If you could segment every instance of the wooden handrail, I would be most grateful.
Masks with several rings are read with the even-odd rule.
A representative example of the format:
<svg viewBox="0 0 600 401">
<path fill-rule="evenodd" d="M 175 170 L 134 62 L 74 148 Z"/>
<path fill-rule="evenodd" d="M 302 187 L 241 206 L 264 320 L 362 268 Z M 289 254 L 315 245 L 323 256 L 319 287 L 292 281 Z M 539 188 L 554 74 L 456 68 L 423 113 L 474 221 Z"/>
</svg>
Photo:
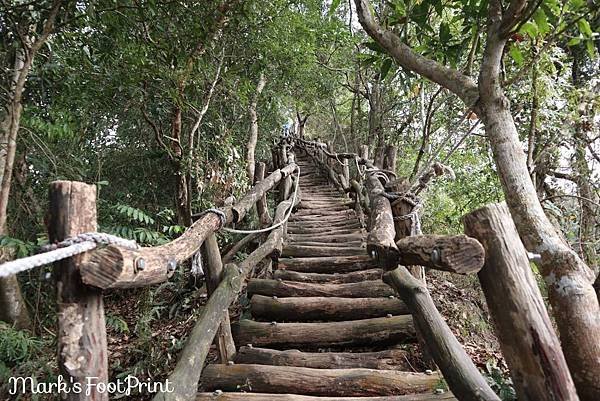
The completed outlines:
<svg viewBox="0 0 600 401">
<path fill-rule="evenodd" d="M 183 235 L 167 244 L 155 247 L 144 248 L 134 251 L 111 245 L 88 253 L 80 265 L 80 274 L 84 283 L 102 289 L 129 288 L 145 286 L 160 283 L 168 280 L 173 274 L 177 266 L 194 255 L 198 250 L 208 235 L 218 230 L 221 225 L 220 217 L 214 213 L 208 213 L 203 215 L 187 229 Z M 263 180 L 256 184 L 238 203 L 233 206 L 220 209 L 226 216 L 226 225 L 235 222 L 239 222 L 244 216 L 262 196 L 280 182 L 282 178 L 290 175 L 296 168 L 296 164 L 289 164 L 285 167 L 276 170 Z"/>
<path fill-rule="evenodd" d="M 210 297 L 190 335 L 179 357 L 178 362 L 173 372 L 168 379 L 173 385 L 174 393 L 157 394 L 152 401 L 175 401 L 192 399 L 195 394 L 205 360 L 218 328 L 229 307 L 237 298 L 245 278 L 249 273 L 260 261 L 276 252 L 281 250 L 285 226 L 283 225 L 271 231 L 266 241 L 241 262 L 237 264 L 229 264 L 225 266 L 225 273 L 222 281 Z M 280 203 L 276 209 L 274 220 L 275 224 L 282 222 L 288 209 L 294 206 L 291 199 Z M 296 198 L 296 204 L 300 201 Z"/>
</svg>

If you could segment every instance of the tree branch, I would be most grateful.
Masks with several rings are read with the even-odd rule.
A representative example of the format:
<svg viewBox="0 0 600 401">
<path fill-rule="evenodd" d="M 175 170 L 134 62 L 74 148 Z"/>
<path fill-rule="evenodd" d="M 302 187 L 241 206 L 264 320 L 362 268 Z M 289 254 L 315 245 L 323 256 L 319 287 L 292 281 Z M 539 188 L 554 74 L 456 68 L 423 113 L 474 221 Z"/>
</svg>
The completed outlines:
<svg viewBox="0 0 600 401">
<path fill-rule="evenodd" d="M 427 58 L 417 53 L 408 46 L 394 33 L 381 27 L 375 20 L 370 12 L 368 0 L 355 0 L 359 20 L 365 31 L 389 53 L 399 65 L 420 75 L 448 89 L 459 97 L 466 105 L 470 107 L 474 106 L 479 96 L 477 85 L 471 78 L 454 69 L 446 67 L 433 60 Z"/>
</svg>

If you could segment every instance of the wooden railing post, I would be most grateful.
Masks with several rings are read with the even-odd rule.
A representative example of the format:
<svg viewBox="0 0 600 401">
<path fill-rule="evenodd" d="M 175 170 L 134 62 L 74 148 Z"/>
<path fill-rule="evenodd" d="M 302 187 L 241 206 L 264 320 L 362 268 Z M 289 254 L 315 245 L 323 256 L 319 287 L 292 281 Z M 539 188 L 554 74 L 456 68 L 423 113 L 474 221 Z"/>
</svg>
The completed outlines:
<svg viewBox="0 0 600 401">
<path fill-rule="evenodd" d="M 72 391 L 63 395 L 65 400 L 74 401 L 84 400 L 101 401 L 108 401 L 108 392 L 99 390 L 98 384 L 108 382 L 107 342 L 102 290 L 82 284 L 79 272 L 79 264 L 86 255 L 79 255 L 56 263 L 54 269 L 57 285 L 58 331 L 57 335 L 58 347 L 58 364 L 60 372 L 67 383 L 76 383 L 82 388 L 81 392 Z M 51 242 L 61 241 L 69 237 L 86 232 L 95 232 L 97 227 L 96 206 L 96 187 L 85 183 L 66 181 L 56 181 L 50 184 L 50 199 L 49 238 Z"/>
<path fill-rule="evenodd" d="M 395 146 L 393 145 L 387 145 L 385 150 L 385 154 L 383 164 L 383 169 L 395 172 L 396 168 L 397 160 L 397 150 Z"/>
<path fill-rule="evenodd" d="M 265 227 L 271 224 L 272 220 L 269 214 L 266 193 L 256 202 L 257 213 L 261 227 Z M 263 180 L 265 176 L 266 166 L 265 162 L 258 162 L 256 166 L 255 177 L 255 184 Z"/>
<path fill-rule="evenodd" d="M 485 249 L 485 263 L 478 275 L 490 312 L 493 318 L 503 354 L 510 369 L 518 398 L 524 400 L 533 399 L 542 401 L 559 400 L 578 400 L 577 394 L 557 336 L 551 322 L 537 284 L 530 267 L 526 251 L 521 241 L 506 204 L 490 204 L 463 217 L 466 233 L 480 241 Z"/>
<path fill-rule="evenodd" d="M 223 272 L 223 265 L 216 236 L 213 232 L 205 240 L 202 246 L 202 253 L 207 265 L 206 274 L 207 293 L 209 297 L 216 289 L 222 280 Z M 226 309 L 224 316 L 217 333 L 215 339 L 221 363 L 226 363 L 235 356 L 236 350 L 231 331 L 229 313 Z"/>
</svg>

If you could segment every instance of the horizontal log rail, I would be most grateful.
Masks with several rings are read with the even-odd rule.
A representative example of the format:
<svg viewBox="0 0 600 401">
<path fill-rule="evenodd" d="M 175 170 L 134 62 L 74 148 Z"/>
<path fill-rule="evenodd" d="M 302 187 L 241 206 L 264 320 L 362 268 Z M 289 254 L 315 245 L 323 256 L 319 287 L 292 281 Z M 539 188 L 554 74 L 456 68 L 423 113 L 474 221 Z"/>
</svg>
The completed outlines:
<svg viewBox="0 0 600 401">
<path fill-rule="evenodd" d="M 145 286 L 160 283 L 168 280 L 174 273 L 178 265 L 193 256 L 200 248 L 205 239 L 212 233 L 219 230 L 222 222 L 220 217 L 215 213 L 205 213 L 188 228 L 185 233 L 175 240 L 164 245 L 133 250 L 111 245 L 85 254 L 79 268 L 83 283 L 102 289 L 129 288 Z M 240 221 L 245 215 L 263 196 L 297 168 L 295 164 L 289 164 L 283 168 L 276 170 L 263 180 L 259 182 L 235 205 L 219 209 L 225 216 L 225 225 Z"/>
</svg>

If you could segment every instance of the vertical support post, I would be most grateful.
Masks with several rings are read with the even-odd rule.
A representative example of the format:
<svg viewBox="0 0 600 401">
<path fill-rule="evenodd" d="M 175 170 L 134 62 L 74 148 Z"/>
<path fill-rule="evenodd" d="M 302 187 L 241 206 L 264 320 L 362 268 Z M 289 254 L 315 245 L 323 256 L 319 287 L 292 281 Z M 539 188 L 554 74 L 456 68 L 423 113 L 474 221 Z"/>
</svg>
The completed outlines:
<svg viewBox="0 0 600 401">
<path fill-rule="evenodd" d="M 349 159 L 345 158 L 344 160 L 343 169 L 343 173 L 344 181 L 343 185 L 345 190 L 349 189 L 350 187 L 350 176 L 349 163 Z"/>
<path fill-rule="evenodd" d="M 256 206 L 258 216 L 261 227 L 265 227 L 270 225 L 272 223 L 272 219 L 269 214 L 268 206 L 267 201 L 266 194 L 262 194 L 264 195 L 257 201 Z M 266 166 L 265 162 L 259 162 L 256 164 L 255 175 L 254 184 L 255 184 L 263 180 L 265 176 Z"/>
<path fill-rule="evenodd" d="M 396 241 L 408 236 L 420 234 L 421 233 L 413 232 L 413 224 L 411 219 L 395 219 L 394 223 L 396 235 L 395 240 Z M 403 198 L 401 198 L 392 202 L 391 206 L 394 217 L 406 216 L 411 213 L 413 209 L 413 205 Z M 402 193 L 407 191 L 410 185 L 405 178 L 400 178 L 391 183 L 391 189 L 395 192 Z M 424 282 L 425 280 L 425 269 L 421 266 L 407 266 L 407 269 L 418 279 Z"/>
<path fill-rule="evenodd" d="M 518 233 L 505 203 L 489 205 L 464 216 L 463 220 L 466 234 L 478 239 L 485 248 L 485 265 L 478 275 L 488 307 L 493 318 L 503 354 L 510 369 L 517 393 L 519 399 L 554 400 L 577 400 L 576 391 L 557 336 L 552 325 L 536 281 L 532 273 L 526 251 L 519 238 Z"/>
<path fill-rule="evenodd" d="M 67 383 L 77 383 L 83 390 L 78 393 L 73 391 L 65 394 L 63 399 L 71 401 L 108 401 L 108 392 L 99 391 L 97 385 L 101 383 L 108 384 L 108 370 L 106 330 L 102 290 L 82 284 L 78 268 L 85 255 L 79 255 L 55 263 L 54 272 L 57 282 L 58 330 L 57 336 L 58 346 L 58 364 L 60 372 Z M 96 199 L 96 187 L 85 183 L 66 181 L 56 181 L 50 184 L 50 201 L 49 238 L 52 243 L 86 232 L 94 232 L 97 228 Z"/>
<path fill-rule="evenodd" d="M 216 236 L 213 232 L 205 240 L 202 246 L 202 253 L 207 265 L 207 277 L 206 281 L 207 287 L 207 292 L 209 296 L 214 292 L 222 280 L 223 272 L 223 265 Z M 236 350 L 231 331 L 229 312 L 225 310 L 223 319 L 215 337 L 215 340 L 219 354 L 220 362 L 224 364 L 233 359 L 235 355 Z"/>
<path fill-rule="evenodd" d="M 288 198 L 291 186 L 291 177 L 286 175 L 282 180 L 279 186 L 279 203 L 285 200 Z M 278 167 L 282 168 L 288 165 L 289 159 L 288 161 L 287 146 L 284 145 L 281 149 L 280 154 L 280 159 L 281 165 Z"/>
<path fill-rule="evenodd" d="M 397 150 L 395 146 L 393 145 L 387 145 L 385 150 L 385 154 L 383 164 L 383 168 L 384 170 L 388 170 L 394 172 L 396 172 L 397 157 Z"/>
</svg>

